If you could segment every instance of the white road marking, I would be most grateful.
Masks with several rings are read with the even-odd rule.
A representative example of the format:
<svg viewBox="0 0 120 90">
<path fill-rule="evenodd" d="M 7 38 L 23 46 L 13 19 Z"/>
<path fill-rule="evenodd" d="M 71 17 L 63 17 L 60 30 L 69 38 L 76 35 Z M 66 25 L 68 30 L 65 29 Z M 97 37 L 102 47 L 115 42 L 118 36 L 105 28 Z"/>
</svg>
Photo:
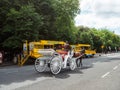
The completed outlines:
<svg viewBox="0 0 120 90">
<path fill-rule="evenodd" d="M 105 74 L 100 77 L 103 78 L 110 74 L 110 72 L 109 72 L 105 73 Z M 114 67 L 113 70 L 116 70 L 118 67 L 118 65 Z M 120 64 L 119 63 L 119 65 L 120 65 Z"/>
<path fill-rule="evenodd" d="M 22 87 L 29 85 L 31 85 L 35 83 L 37 83 L 41 81 L 48 79 L 44 77 L 39 77 L 41 78 L 37 78 L 35 81 L 31 80 L 25 80 L 27 81 L 17 83 L 17 82 L 9 84 L 10 85 L 0 85 L 0 90 L 12 90 Z"/>
<path fill-rule="evenodd" d="M 116 66 L 112 69 L 115 70 L 119 67 L 117 66 Z"/>
<path fill-rule="evenodd" d="M 101 78 L 102 78 L 106 77 L 109 73 L 110 75 L 110 72 L 108 72 L 101 76 Z"/>
<path fill-rule="evenodd" d="M 6 72 L 6 74 L 18 73 L 18 71 L 12 71 L 10 72 Z"/>
</svg>

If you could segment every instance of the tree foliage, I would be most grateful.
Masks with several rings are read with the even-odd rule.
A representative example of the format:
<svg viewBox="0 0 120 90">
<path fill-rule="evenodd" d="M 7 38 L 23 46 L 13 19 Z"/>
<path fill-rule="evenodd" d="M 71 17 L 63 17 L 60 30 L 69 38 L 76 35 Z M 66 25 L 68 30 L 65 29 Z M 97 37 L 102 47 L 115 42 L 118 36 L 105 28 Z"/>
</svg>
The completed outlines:
<svg viewBox="0 0 120 90">
<path fill-rule="evenodd" d="M 18 12 L 15 8 L 10 8 L 8 14 L 7 12 L 5 24 L 2 28 L 3 28 L 3 29 L 1 33 L 2 34 L 1 36 L 3 39 L 4 40 L 2 44 L 4 46 L 2 47 L 16 48 L 21 46 L 22 42 L 22 41 L 27 40 L 31 41 L 34 40 L 38 40 L 39 35 L 38 32 L 39 34 L 38 30 L 40 26 L 41 25 L 42 25 L 41 21 L 42 17 L 37 13 L 36 13 L 34 8 L 33 7 L 28 5 L 29 6 L 22 6 Z"/>
<path fill-rule="evenodd" d="M 99 29 L 91 28 L 80 26 L 79 26 L 76 33 L 76 38 L 77 38 L 76 42 L 78 43 L 82 43 L 91 44 L 92 46 L 92 48 L 97 50 L 97 52 L 101 52 L 102 50 L 101 46 L 104 46 L 103 50 L 104 48 L 105 50 L 107 46 L 108 49 L 109 45 L 112 49 L 113 50 L 115 50 L 115 47 L 119 48 L 120 46 L 120 36 L 119 36 L 112 32 L 106 29 Z"/>
<path fill-rule="evenodd" d="M 74 42 L 74 41 L 72 37 L 76 38 L 75 37 L 73 34 L 74 30 L 75 30 L 74 19 L 75 15 L 78 13 L 79 9 L 79 0 L 38 0 L 0 0 L 0 41 L 0 47 L 6 48 L 10 48 L 14 49 L 21 48 L 22 44 L 24 40 L 33 41 L 40 40 L 40 39 L 59 40 L 70 40 L 70 42 Z"/>
</svg>

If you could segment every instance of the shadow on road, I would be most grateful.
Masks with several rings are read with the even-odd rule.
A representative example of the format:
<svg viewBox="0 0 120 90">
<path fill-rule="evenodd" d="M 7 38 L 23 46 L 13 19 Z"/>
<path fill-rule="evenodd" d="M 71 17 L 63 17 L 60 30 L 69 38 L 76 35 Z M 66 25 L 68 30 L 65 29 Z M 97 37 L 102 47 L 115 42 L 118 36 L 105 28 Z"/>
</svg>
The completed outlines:
<svg viewBox="0 0 120 90">
<path fill-rule="evenodd" d="M 18 68 L 13 70 L 15 71 L 12 71 L 12 68 L 9 69 L 5 71 L 4 70 L 2 71 L 0 69 L 0 75 L 1 73 L 0 78 L 0 85 L 8 85 L 14 83 L 19 83 L 24 82 L 28 80 L 30 81 L 34 81 L 38 79 L 39 78 L 43 78 L 41 77 L 48 78 L 52 78 L 50 79 L 54 78 L 65 79 L 70 77 L 72 73 L 73 74 L 83 74 L 82 70 L 85 69 L 92 68 L 91 64 L 90 66 L 84 66 L 81 68 L 76 68 L 76 69 L 72 71 L 68 68 L 66 69 L 62 69 L 60 73 L 56 75 L 54 75 L 49 71 L 44 72 L 40 73 L 36 72 L 34 68 L 32 68 L 31 67 L 34 67 L 32 66 L 30 67 L 29 65 L 29 67 L 25 66 L 24 68 Z M 27 67 L 25 68 L 31 68 L 31 69 L 25 70 L 24 70 L 25 67 Z M 11 69 L 11 72 L 8 72 L 6 71 L 10 71 Z M 4 71 L 4 74 L 3 72 Z"/>
<path fill-rule="evenodd" d="M 72 71 L 69 69 L 63 69 L 59 74 L 55 75 L 54 74 L 55 78 L 66 79 L 64 78 L 69 78 L 70 76 L 70 74 L 83 74 L 83 73 L 80 68 L 76 68 L 76 69 Z"/>
</svg>

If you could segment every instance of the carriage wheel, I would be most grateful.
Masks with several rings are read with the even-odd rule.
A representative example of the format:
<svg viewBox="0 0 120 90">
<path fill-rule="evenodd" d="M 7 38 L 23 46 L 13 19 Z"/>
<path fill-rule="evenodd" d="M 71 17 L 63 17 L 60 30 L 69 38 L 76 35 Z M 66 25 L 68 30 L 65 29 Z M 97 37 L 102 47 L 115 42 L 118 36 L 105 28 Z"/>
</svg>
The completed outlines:
<svg viewBox="0 0 120 90">
<path fill-rule="evenodd" d="M 50 65 L 51 72 L 54 74 L 58 74 L 61 70 L 62 62 L 62 57 L 61 59 L 58 55 L 57 57 L 55 57 L 51 60 Z"/>
<path fill-rule="evenodd" d="M 76 64 L 74 59 L 69 59 L 69 61 L 70 69 L 73 70 L 76 68 Z"/>
<path fill-rule="evenodd" d="M 45 71 L 46 67 L 46 62 L 45 64 L 46 58 L 38 58 L 35 60 L 35 64 L 34 67 L 35 65 L 35 69 L 37 72 L 41 72 Z"/>
</svg>

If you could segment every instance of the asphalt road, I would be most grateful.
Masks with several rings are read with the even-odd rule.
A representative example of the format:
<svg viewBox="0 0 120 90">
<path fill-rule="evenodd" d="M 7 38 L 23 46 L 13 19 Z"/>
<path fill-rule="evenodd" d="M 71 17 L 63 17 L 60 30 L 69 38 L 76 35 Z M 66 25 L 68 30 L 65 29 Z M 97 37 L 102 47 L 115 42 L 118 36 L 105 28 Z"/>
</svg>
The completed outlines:
<svg viewBox="0 0 120 90">
<path fill-rule="evenodd" d="M 83 66 L 82 68 L 78 68 L 73 71 L 68 70 L 70 69 L 65 69 L 60 72 L 60 74 L 56 75 L 52 75 L 50 71 L 49 70 L 43 73 L 37 73 L 35 70 L 33 65 L 29 65 L 21 67 L 15 66 L 0 67 L 0 90 L 120 90 L 120 53 L 112 53 L 110 54 L 99 56 L 98 55 L 93 58 L 89 58 L 83 59 Z"/>
</svg>

